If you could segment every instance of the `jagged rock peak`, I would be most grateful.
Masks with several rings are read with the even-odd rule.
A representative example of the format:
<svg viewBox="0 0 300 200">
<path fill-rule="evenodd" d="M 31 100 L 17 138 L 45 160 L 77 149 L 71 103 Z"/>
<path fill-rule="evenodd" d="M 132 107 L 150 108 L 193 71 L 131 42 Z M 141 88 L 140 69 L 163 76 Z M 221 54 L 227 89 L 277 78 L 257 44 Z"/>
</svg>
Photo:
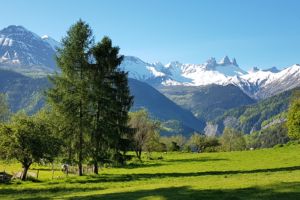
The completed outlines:
<svg viewBox="0 0 300 200">
<path fill-rule="evenodd" d="M 237 62 L 235 58 L 234 57 L 231 63 L 236 66 L 238 66 Z"/>
<path fill-rule="evenodd" d="M 228 56 L 224 56 L 226 57 L 222 58 L 218 64 L 223 65 L 228 65 L 232 64 L 232 63 L 229 58 Z"/>
<path fill-rule="evenodd" d="M 212 57 L 208 59 L 205 64 L 210 65 L 211 65 L 215 66 L 217 63 L 215 58 L 213 57 Z"/>
</svg>

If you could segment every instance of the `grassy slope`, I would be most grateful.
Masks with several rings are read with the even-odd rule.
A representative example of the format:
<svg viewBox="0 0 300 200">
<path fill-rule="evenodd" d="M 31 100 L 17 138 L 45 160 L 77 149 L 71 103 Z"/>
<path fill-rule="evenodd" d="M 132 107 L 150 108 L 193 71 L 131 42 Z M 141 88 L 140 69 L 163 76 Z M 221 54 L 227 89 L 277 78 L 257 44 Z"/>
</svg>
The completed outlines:
<svg viewBox="0 0 300 200">
<path fill-rule="evenodd" d="M 173 153 L 163 154 L 164 159 L 161 161 L 146 161 L 142 164 L 136 165 L 130 165 L 124 168 L 103 169 L 100 176 L 95 176 L 73 177 L 50 180 L 51 176 L 51 172 L 47 171 L 40 172 L 40 176 L 41 182 L 36 183 L 30 182 L 21 183 L 16 181 L 8 185 L 0 185 L 0 199 L 128 199 L 238 199 L 300 199 L 300 145 L 281 148 L 241 152 L 221 153 L 205 153 L 201 154 L 183 153 Z M 18 166 L 15 164 L 9 166 L 2 164 L 0 168 L 1 172 L 5 166 L 6 171 L 16 171 Z M 54 177 L 63 175 L 59 172 L 56 172 Z"/>
</svg>

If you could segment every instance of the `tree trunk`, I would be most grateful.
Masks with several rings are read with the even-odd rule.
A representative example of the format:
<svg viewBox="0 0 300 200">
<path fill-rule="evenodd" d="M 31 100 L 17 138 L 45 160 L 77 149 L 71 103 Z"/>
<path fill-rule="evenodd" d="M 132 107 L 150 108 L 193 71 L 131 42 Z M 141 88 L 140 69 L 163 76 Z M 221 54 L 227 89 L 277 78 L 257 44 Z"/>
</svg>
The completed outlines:
<svg viewBox="0 0 300 200">
<path fill-rule="evenodd" d="M 138 151 L 139 150 L 135 149 L 135 152 L 138 159 L 139 159 Z"/>
<path fill-rule="evenodd" d="M 21 178 L 22 181 L 26 180 L 27 173 L 30 166 L 31 165 L 23 165 L 23 170 Z"/>
<path fill-rule="evenodd" d="M 99 135 L 100 131 L 99 129 L 100 119 L 100 105 L 101 103 L 98 99 L 97 104 L 97 110 L 95 123 L 95 129 L 98 131 L 94 132 L 95 147 L 96 151 L 96 153 L 95 151 L 96 155 L 100 154 L 99 153 L 99 144 L 100 142 L 97 136 L 97 132 Z M 97 156 L 96 157 L 95 155 L 94 164 L 94 168 L 93 170 L 94 174 L 98 174 L 98 161 Z"/>
<path fill-rule="evenodd" d="M 143 149 L 140 148 L 136 149 L 136 155 L 139 160 L 141 160 L 141 156 L 142 150 Z"/>
<path fill-rule="evenodd" d="M 96 160 L 94 163 L 94 168 L 93 171 L 94 169 L 94 174 L 98 174 L 98 164 Z"/>
<path fill-rule="evenodd" d="M 82 109 L 82 102 L 80 102 L 80 126 L 79 141 L 79 146 L 78 161 L 78 175 L 81 176 L 83 175 L 82 166 L 82 162 L 83 158 L 82 154 L 83 140 L 83 129 L 82 124 L 83 126 L 82 121 L 83 116 Z"/>
<path fill-rule="evenodd" d="M 83 175 L 82 161 L 83 159 L 82 151 L 83 145 L 83 90 L 82 84 L 81 86 L 80 91 L 81 92 L 80 97 L 79 114 L 79 133 L 79 145 L 78 162 L 78 175 L 81 176 Z M 83 66 L 81 66 L 80 69 L 80 78 L 81 84 L 85 80 L 83 80 Z"/>
<path fill-rule="evenodd" d="M 83 167 L 82 169 L 82 164 L 80 161 L 78 164 L 78 175 L 81 176 L 83 175 L 83 169 L 82 171 Z"/>
<path fill-rule="evenodd" d="M 141 148 L 139 151 L 139 158 L 141 161 L 142 150 Z"/>
<path fill-rule="evenodd" d="M 71 163 L 72 159 L 72 146 L 71 142 L 72 142 L 70 139 L 68 146 L 69 144 L 68 149 L 68 161 L 69 163 L 67 164 L 73 164 Z"/>
</svg>

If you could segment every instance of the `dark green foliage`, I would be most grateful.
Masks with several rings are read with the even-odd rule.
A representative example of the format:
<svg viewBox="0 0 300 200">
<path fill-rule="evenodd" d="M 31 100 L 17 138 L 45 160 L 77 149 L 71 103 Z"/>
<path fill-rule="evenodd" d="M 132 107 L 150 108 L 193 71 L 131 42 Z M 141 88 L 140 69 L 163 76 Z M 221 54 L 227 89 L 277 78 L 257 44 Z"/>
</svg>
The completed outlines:
<svg viewBox="0 0 300 200">
<path fill-rule="evenodd" d="M 226 111 L 232 108 L 235 108 L 244 105 L 255 103 L 255 100 L 252 99 L 244 93 L 237 87 L 233 85 L 222 86 L 218 85 L 209 85 L 207 86 L 196 87 L 186 86 L 171 86 L 159 88 L 160 91 L 169 98 L 179 105 L 192 112 L 196 117 L 200 119 L 204 119 L 208 121 L 212 120 L 221 115 Z"/>
<path fill-rule="evenodd" d="M 92 55 L 96 61 L 91 65 L 89 70 L 90 82 L 89 100 L 91 113 L 89 113 L 91 120 L 91 142 L 92 150 L 90 152 L 94 161 L 94 168 L 96 169 L 95 173 L 97 173 L 98 162 L 103 160 L 103 154 L 109 155 L 109 152 L 105 152 L 105 149 L 112 149 L 113 159 L 118 161 L 118 163 L 124 163 L 125 152 L 130 149 L 124 145 L 132 143 L 129 140 L 132 132 L 127 125 L 128 117 L 128 112 L 131 107 L 133 98 L 130 94 L 127 78 L 127 73 L 119 70 L 118 67 L 122 62 L 123 56 L 119 56 L 119 47 L 112 47 L 112 42 L 108 37 L 104 37 L 101 41 L 92 48 Z M 123 155 L 119 152 L 122 151 Z"/>
<path fill-rule="evenodd" d="M 179 151 L 180 150 L 180 146 L 175 142 L 173 141 L 172 140 L 171 145 L 169 149 L 169 151 Z"/>
<path fill-rule="evenodd" d="M 293 89 L 274 96 L 261 101 L 255 104 L 232 109 L 228 111 L 221 117 L 217 118 L 214 122 L 219 125 L 219 132 L 223 131 L 224 125 L 224 120 L 228 117 L 233 117 L 237 119 L 239 123 L 237 129 L 245 133 L 251 133 L 249 132 L 260 130 L 264 121 L 269 119 L 276 115 L 277 115 L 287 110 L 290 101 L 291 95 L 295 89 Z"/>
<path fill-rule="evenodd" d="M 58 50 L 57 63 L 61 70 L 61 74 L 50 77 L 53 87 L 48 90 L 48 100 L 51 110 L 57 116 L 53 119 L 60 128 L 60 132 L 65 142 L 65 150 L 69 161 L 73 160 L 75 155 L 78 166 L 78 173 L 82 176 L 82 164 L 84 160 L 90 159 L 94 166 L 94 172 L 98 174 L 98 163 L 124 163 L 125 152 L 129 150 L 124 148 L 130 137 L 131 131 L 128 127 L 127 123 L 128 119 L 128 112 L 132 104 L 132 99 L 128 85 L 127 74 L 118 68 L 124 57 L 119 55 L 119 47 L 112 47 L 112 42 L 108 37 L 104 37 L 99 43 L 94 44 L 92 31 L 88 24 L 80 20 L 76 24 L 71 27 L 67 35 L 62 42 L 62 48 Z"/>
<path fill-rule="evenodd" d="M 49 89 L 48 94 L 48 101 L 53 109 L 58 112 L 60 116 L 70 124 L 72 124 L 72 133 L 74 136 L 76 145 L 75 152 L 77 153 L 78 163 L 78 171 L 79 175 L 82 175 L 83 150 L 84 144 L 84 135 L 89 119 L 87 116 L 88 110 L 88 74 L 90 54 L 90 49 L 93 42 L 92 32 L 89 26 L 83 21 L 79 20 L 75 25 L 71 26 L 66 37 L 62 41 L 62 48 L 58 49 L 57 64 L 61 70 L 61 74 L 57 74 L 49 79 L 53 82 L 53 88 Z"/>
<path fill-rule="evenodd" d="M 210 137 L 206 137 L 204 145 L 204 152 L 214 152 L 219 151 L 219 149 L 220 143 L 218 138 L 209 136 Z"/>
<path fill-rule="evenodd" d="M 175 134 L 177 135 L 165 136 L 161 137 L 160 140 L 161 143 L 165 144 L 166 148 L 166 151 L 174 151 L 174 146 L 175 148 L 174 143 L 180 148 L 177 150 L 183 150 L 185 145 L 186 145 L 186 137 L 184 135 L 180 134 Z"/>
</svg>

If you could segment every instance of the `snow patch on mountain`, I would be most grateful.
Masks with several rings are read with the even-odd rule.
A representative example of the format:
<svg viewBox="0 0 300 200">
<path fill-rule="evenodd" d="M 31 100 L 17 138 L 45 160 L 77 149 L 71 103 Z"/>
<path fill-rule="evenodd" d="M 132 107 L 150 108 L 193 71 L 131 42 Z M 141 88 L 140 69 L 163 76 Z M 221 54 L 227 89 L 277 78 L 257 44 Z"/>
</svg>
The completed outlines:
<svg viewBox="0 0 300 200">
<path fill-rule="evenodd" d="M 233 84 L 239 87 L 247 94 L 252 97 L 257 99 L 264 98 L 295 87 L 300 86 L 300 65 L 295 65 L 286 68 L 280 71 L 275 67 L 263 70 L 257 68 L 253 68 L 247 72 L 241 69 L 237 63 L 235 58 L 231 60 L 226 56 L 217 62 L 215 58 L 210 58 L 203 64 L 183 64 L 177 61 L 168 63 L 169 64 L 164 65 L 160 63 L 147 63 L 135 57 L 129 57 L 125 56 L 124 60 L 121 65 L 122 69 L 129 72 L 129 77 L 137 79 L 148 83 L 154 86 L 176 86 L 180 85 L 189 86 L 200 86 L 213 84 L 224 85 Z"/>
<path fill-rule="evenodd" d="M 56 53 L 56 51 L 50 43 L 50 37 L 47 38 L 48 41 L 44 41 L 45 37 L 43 39 L 36 34 L 28 30 L 22 26 L 11 25 L 4 29 L 0 30 L 0 67 L 13 70 L 24 70 L 28 69 L 29 71 L 36 70 L 43 70 L 51 72 L 56 69 L 56 65 L 54 57 Z M 51 39 L 52 45 L 59 45 L 52 39 Z"/>
<path fill-rule="evenodd" d="M 49 44 L 51 46 L 54 51 L 55 51 L 59 48 L 61 48 L 61 44 L 49 36 L 47 35 L 45 35 L 41 37 L 42 39 L 43 40 Z"/>
<path fill-rule="evenodd" d="M 235 59 L 231 60 L 226 56 L 219 62 L 217 63 L 215 58 L 211 58 L 203 64 L 183 64 L 177 61 L 171 62 L 163 66 L 161 63 L 147 63 L 135 57 L 129 56 L 125 56 L 124 60 L 121 65 L 121 68 L 129 72 L 129 77 L 144 81 L 152 80 L 159 77 L 163 77 L 162 85 L 191 85 L 195 86 L 211 84 L 228 84 L 228 76 L 244 75 L 246 72 L 239 68 L 237 64 Z"/>
</svg>

